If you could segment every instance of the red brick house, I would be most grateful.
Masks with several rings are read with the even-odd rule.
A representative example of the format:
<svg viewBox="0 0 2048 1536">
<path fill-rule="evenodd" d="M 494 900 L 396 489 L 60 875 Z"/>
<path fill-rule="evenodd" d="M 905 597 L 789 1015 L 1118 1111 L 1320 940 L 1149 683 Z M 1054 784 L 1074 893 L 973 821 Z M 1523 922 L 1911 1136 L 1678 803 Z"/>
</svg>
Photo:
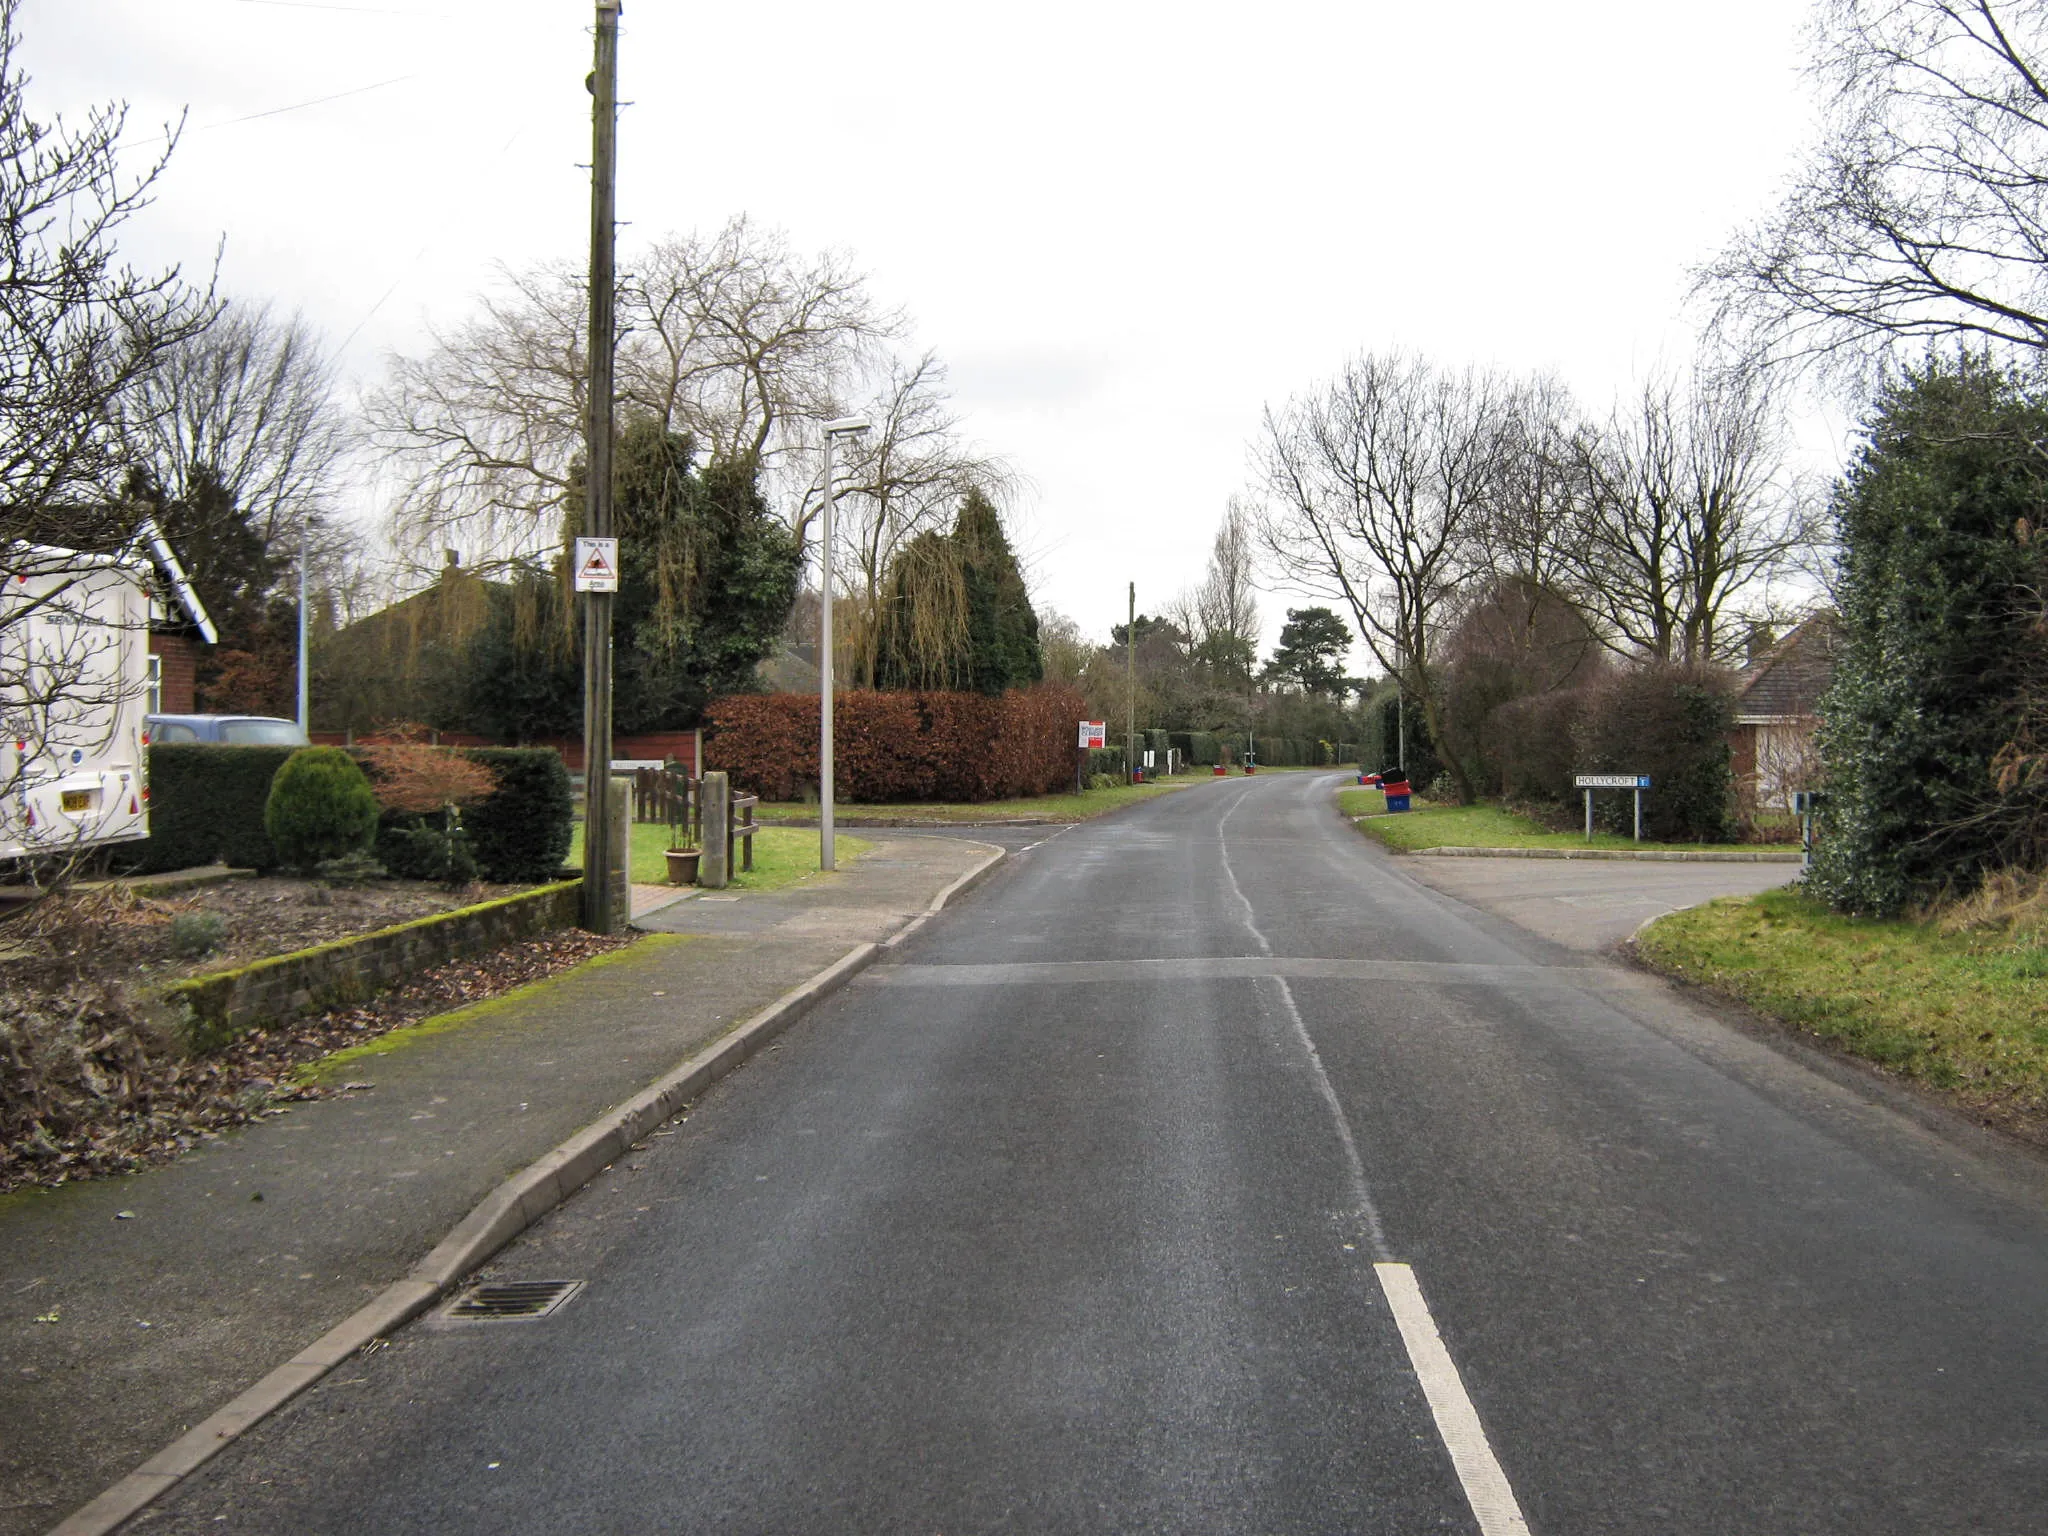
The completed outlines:
<svg viewBox="0 0 2048 1536">
<path fill-rule="evenodd" d="M 1752 660 L 1738 676 L 1731 763 L 1740 790 L 1758 810 L 1789 810 L 1792 790 L 1812 787 L 1818 782 L 1820 765 L 1814 738 L 1820 700 L 1831 683 L 1838 631 L 1834 614 L 1826 611 L 1802 622 Z"/>
</svg>

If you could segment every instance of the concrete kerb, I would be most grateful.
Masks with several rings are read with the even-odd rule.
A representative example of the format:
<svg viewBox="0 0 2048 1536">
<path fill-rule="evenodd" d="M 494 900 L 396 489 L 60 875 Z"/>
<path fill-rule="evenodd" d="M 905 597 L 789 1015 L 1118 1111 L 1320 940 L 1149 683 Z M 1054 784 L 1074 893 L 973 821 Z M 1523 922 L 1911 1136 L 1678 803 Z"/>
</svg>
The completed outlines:
<svg viewBox="0 0 2048 1536">
<path fill-rule="evenodd" d="M 1673 862 L 1800 863 L 1803 856 L 1798 851 L 1750 850 L 1645 850 L 1530 848 L 1435 847 L 1393 850 L 1412 856 Z"/>
<path fill-rule="evenodd" d="M 427 1310 L 460 1280 L 772 1040 L 810 1009 L 935 916 L 949 901 L 978 883 L 1004 856 L 1005 850 L 992 846 L 983 860 L 936 895 L 926 909 L 881 943 L 862 943 L 549 1152 L 485 1197 L 405 1277 L 53 1528 L 48 1536 L 107 1536 L 251 1428 L 340 1364 Z"/>
</svg>

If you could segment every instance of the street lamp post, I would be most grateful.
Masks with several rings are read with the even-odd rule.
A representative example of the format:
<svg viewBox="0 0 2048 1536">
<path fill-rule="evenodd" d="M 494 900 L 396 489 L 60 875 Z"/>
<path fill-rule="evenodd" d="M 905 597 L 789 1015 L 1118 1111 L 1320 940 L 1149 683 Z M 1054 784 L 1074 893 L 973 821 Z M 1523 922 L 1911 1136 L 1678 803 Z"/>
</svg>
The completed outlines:
<svg viewBox="0 0 2048 1536">
<path fill-rule="evenodd" d="M 820 870 L 836 870 L 833 746 L 834 714 L 833 576 L 835 485 L 834 446 L 837 436 L 857 436 L 870 429 L 866 418 L 848 417 L 826 422 L 824 429 L 824 463 L 821 556 L 819 680 L 820 686 Z"/>
</svg>

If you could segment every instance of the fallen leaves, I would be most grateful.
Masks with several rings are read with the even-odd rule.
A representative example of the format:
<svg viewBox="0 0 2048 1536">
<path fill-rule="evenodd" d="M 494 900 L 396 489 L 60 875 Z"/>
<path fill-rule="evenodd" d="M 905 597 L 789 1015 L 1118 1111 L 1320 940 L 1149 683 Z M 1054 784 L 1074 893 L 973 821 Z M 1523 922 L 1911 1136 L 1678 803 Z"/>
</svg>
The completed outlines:
<svg viewBox="0 0 2048 1536">
<path fill-rule="evenodd" d="M 298 1068 L 399 1027 L 539 981 L 630 941 L 566 930 L 514 943 L 491 953 L 433 968 L 367 1003 L 303 1018 L 278 1029 L 250 1033 L 211 1057 L 190 1057 L 138 1015 L 117 987 L 70 970 L 15 989 L 20 972 L 10 975 L 9 1008 L 0 1020 L 0 1190 L 131 1172 L 175 1157 L 236 1127 L 284 1113 L 291 1103 L 374 1090 L 374 1083 L 354 1079 L 334 1088 L 297 1080 Z"/>
</svg>

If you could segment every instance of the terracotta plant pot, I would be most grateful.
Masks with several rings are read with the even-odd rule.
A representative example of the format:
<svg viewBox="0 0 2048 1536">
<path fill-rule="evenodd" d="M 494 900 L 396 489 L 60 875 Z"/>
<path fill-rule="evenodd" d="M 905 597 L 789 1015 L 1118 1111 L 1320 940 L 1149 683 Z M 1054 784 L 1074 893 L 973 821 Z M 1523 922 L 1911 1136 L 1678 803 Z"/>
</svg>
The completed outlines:
<svg viewBox="0 0 2048 1536">
<path fill-rule="evenodd" d="M 696 883 L 701 850 L 695 849 L 670 849 L 665 851 L 669 883 L 675 885 L 692 885 Z"/>
</svg>

